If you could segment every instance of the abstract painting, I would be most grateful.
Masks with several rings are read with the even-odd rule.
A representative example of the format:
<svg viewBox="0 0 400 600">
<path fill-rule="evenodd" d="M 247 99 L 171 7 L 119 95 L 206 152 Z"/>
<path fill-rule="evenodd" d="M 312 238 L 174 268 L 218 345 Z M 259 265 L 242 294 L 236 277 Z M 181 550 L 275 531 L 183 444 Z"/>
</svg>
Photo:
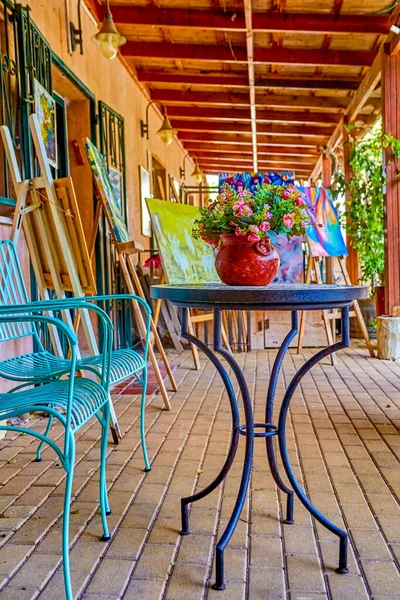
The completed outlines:
<svg viewBox="0 0 400 600">
<path fill-rule="evenodd" d="M 302 243 L 302 238 L 298 236 L 295 236 L 288 240 L 285 234 L 281 234 L 277 235 L 273 232 L 269 232 L 269 236 L 280 257 L 280 265 L 277 276 L 273 283 L 302 283 L 304 280 L 304 269 Z"/>
<path fill-rule="evenodd" d="M 246 189 L 253 192 L 256 186 L 266 183 L 276 185 L 288 185 L 294 183 L 295 179 L 295 173 L 292 171 L 276 171 L 278 172 L 256 173 L 247 172 L 243 173 L 219 173 L 219 191 L 224 183 L 232 186 L 236 191 L 240 191 Z"/>
<path fill-rule="evenodd" d="M 202 240 L 194 240 L 191 236 L 192 227 L 198 214 L 198 207 L 151 198 L 147 198 L 147 204 L 151 217 L 153 227 L 167 280 L 169 284 L 194 283 L 207 283 L 220 282 L 214 266 L 214 254 L 211 246 Z"/>
<path fill-rule="evenodd" d="M 316 257 L 348 256 L 348 251 L 343 237 L 337 212 L 332 199 L 331 191 L 325 188 L 299 187 L 303 195 L 308 208 L 309 215 L 317 225 L 310 225 L 306 233 L 308 243 L 310 248 L 311 256 Z"/>
<path fill-rule="evenodd" d="M 35 111 L 37 115 L 40 126 L 41 135 L 45 146 L 47 158 L 51 166 L 57 169 L 58 167 L 57 153 L 56 122 L 56 104 L 54 99 L 48 91 L 34 78 L 34 101 Z"/>
<path fill-rule="evenodd" d="M 119 206 L 118 199 L 114 198 L 114 193 L 104 159 L 102 155 L 94 144 L 88 138 L 84 138 L 84 143 L 87 156 L 94 178 L 98 194 L 102 202 L 108 224 L 112 232 L 115 241 L 119 243 L 125 243 L 130 241 L 128 230 Z"/>
</svg>

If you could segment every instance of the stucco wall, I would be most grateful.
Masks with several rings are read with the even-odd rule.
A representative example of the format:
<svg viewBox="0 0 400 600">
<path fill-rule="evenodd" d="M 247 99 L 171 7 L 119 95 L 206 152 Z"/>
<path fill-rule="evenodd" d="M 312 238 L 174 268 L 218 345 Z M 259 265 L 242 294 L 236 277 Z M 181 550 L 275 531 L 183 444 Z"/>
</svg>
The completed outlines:
<svg viewBox="0 0 400 600">
<path fill-rule="evenodd" d="M 184 152 L 176 140 L 169 146 L 165 146 L 155 133 L 161 124 L 161 117 L 151 106 L 149 112 L 149 140 L 142 138 L 140 132 L 140 119 L 144 119 L 148 99 L 131 76 L 118 58 L 110 61 L 103 57 L 98 46 L 91 42 L 91 36 L 97 32 L 97 27 L 83 6 L 82 12 L 83 42 L 84 54 L 80 55 L 79 50 L 69 56 L 66 26 L 65 5 L 64 0 L 30 0 L 31 17 L 48 41 L 54 51 L 62 60 L 96 96 L 96 100 L 102 100 L 125 118 L 125 135 L 129 224 L 131 236 L 147 245 L 148 239 L 141 236 L 139 185 L 139 165 L 147 167 L 147 151 L 151 152 L 165 167 L 167 172 L 179 179 L 179 168 L 183 162 Z M 76 2 L 70 0 L 71 20 L 77 25 Z M 190 163 L 186 162 L 187 172 L 190 172 Z M 189 177 L 186 184 L 195 185 Z"/>
</svg>

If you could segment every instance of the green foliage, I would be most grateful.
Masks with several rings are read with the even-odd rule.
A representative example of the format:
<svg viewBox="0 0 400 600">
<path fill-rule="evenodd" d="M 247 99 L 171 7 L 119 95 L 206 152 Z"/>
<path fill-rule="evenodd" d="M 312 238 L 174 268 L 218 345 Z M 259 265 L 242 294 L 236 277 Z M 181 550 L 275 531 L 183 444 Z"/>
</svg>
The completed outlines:
<svg viewBox="0 0 400 600">
<path fill-rule="evenodd" d="M 238 192 L 228 185 L 224 185 L 220 193 L 215 200 L 211 202 L 207 208 L 199 208 L 200 217 L 196 219 L 192 237 L 204 239 L 215 246 L 221 233 L 234 233 L 239 236 L 247 236 L 250 241 L 256 241 L 267 236 L 269 231 L 277 233 L 285 233 L 288 238 L 294 236 L 303 235 L 310 222 L 302 195 L 294 186 L 276 186 L 264 184 L 251 193 L 245 190 Z"/>
<path fill-rule="evenodd" d="M 351 238 L 353 246 L 358 253 L 363 281 L 370 283 L 372 289 L 384 283 L 384 196 L 385 176 L 383 166 L 383 148 L 385 143 L 392 146 L 391 136 L 382 137 L 382 125 L 380 119 L 358 144 L 350 137 L 349 141 L 351 145 L 350 154 L 350 165 L 353 173 L 349 180 L 345 180 L 343 173 L 337 173 L 335 177 L 335 186 L 336 192 L 347 193 L 349 199 L 346 204 L 346 210 L 344 214 L 346 218 L 346 229 Z"/>
</svg>

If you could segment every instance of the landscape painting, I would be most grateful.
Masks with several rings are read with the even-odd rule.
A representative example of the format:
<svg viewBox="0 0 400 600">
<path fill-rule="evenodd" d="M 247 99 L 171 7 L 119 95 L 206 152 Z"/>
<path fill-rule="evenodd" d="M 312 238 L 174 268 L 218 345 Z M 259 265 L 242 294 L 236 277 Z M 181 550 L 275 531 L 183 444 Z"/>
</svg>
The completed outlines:
<svg viewBox="0 0 400 600">
<path fill-rule="evenodd" d="M 214 254 L 211 246 L 202 240 L 194 240 L 191 236 L 194 221 L 198 215 L 198 207 L 152 198 L 146 198 L 147 204 L 150 214 L 153 228 L 166 277 L 169 284 L 195 283 L 220 283 L 214 264 Z"/>
</svg>

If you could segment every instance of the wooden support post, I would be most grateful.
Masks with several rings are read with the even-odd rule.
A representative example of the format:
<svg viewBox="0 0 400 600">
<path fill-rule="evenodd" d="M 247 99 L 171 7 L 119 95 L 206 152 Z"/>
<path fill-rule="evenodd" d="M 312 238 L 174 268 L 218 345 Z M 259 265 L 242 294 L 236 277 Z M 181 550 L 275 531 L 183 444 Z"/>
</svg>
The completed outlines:
<svg viewBox="0 0 400 600">
<path fill-rule="evenodd" d="M 359 264 L 357 252 L 352 245 L 351 236 L 347 235 L 347 246 L 348 250 L 347 265 L 347 271 L 353 284 L 356 285 L 359 280 Z M 348 121 L 347 117 L 343 117 L 342 137 L 343 145 L 343 166 L 345 179 L 348 180 L 352 175 L 352 170 L 350 164 L 350 151 L 349 134 L 347 129 Z M 346 193 L 346 204 L 352 202 L 352 199 L 348 193 Z M 347 217 L 347 223 L 351 222 Z"/>
<path fill-rule="evenodd" d="M 400 180 L 398 176 L 396 161 L 392 159 L 391 149 L 387 148 L 384 152 L 384 165 L 386 169 L 385 220 L 385 310 L 388 315 L 392 315 L 395 307 L 400 306 Z M 390 44 L 385 44 L 382 55 L 382 89 L 383 111 L 383 133 L 392 134 L 397 140 L 400 136 L 400 53 L 391 55 Z"/>
</svg>

